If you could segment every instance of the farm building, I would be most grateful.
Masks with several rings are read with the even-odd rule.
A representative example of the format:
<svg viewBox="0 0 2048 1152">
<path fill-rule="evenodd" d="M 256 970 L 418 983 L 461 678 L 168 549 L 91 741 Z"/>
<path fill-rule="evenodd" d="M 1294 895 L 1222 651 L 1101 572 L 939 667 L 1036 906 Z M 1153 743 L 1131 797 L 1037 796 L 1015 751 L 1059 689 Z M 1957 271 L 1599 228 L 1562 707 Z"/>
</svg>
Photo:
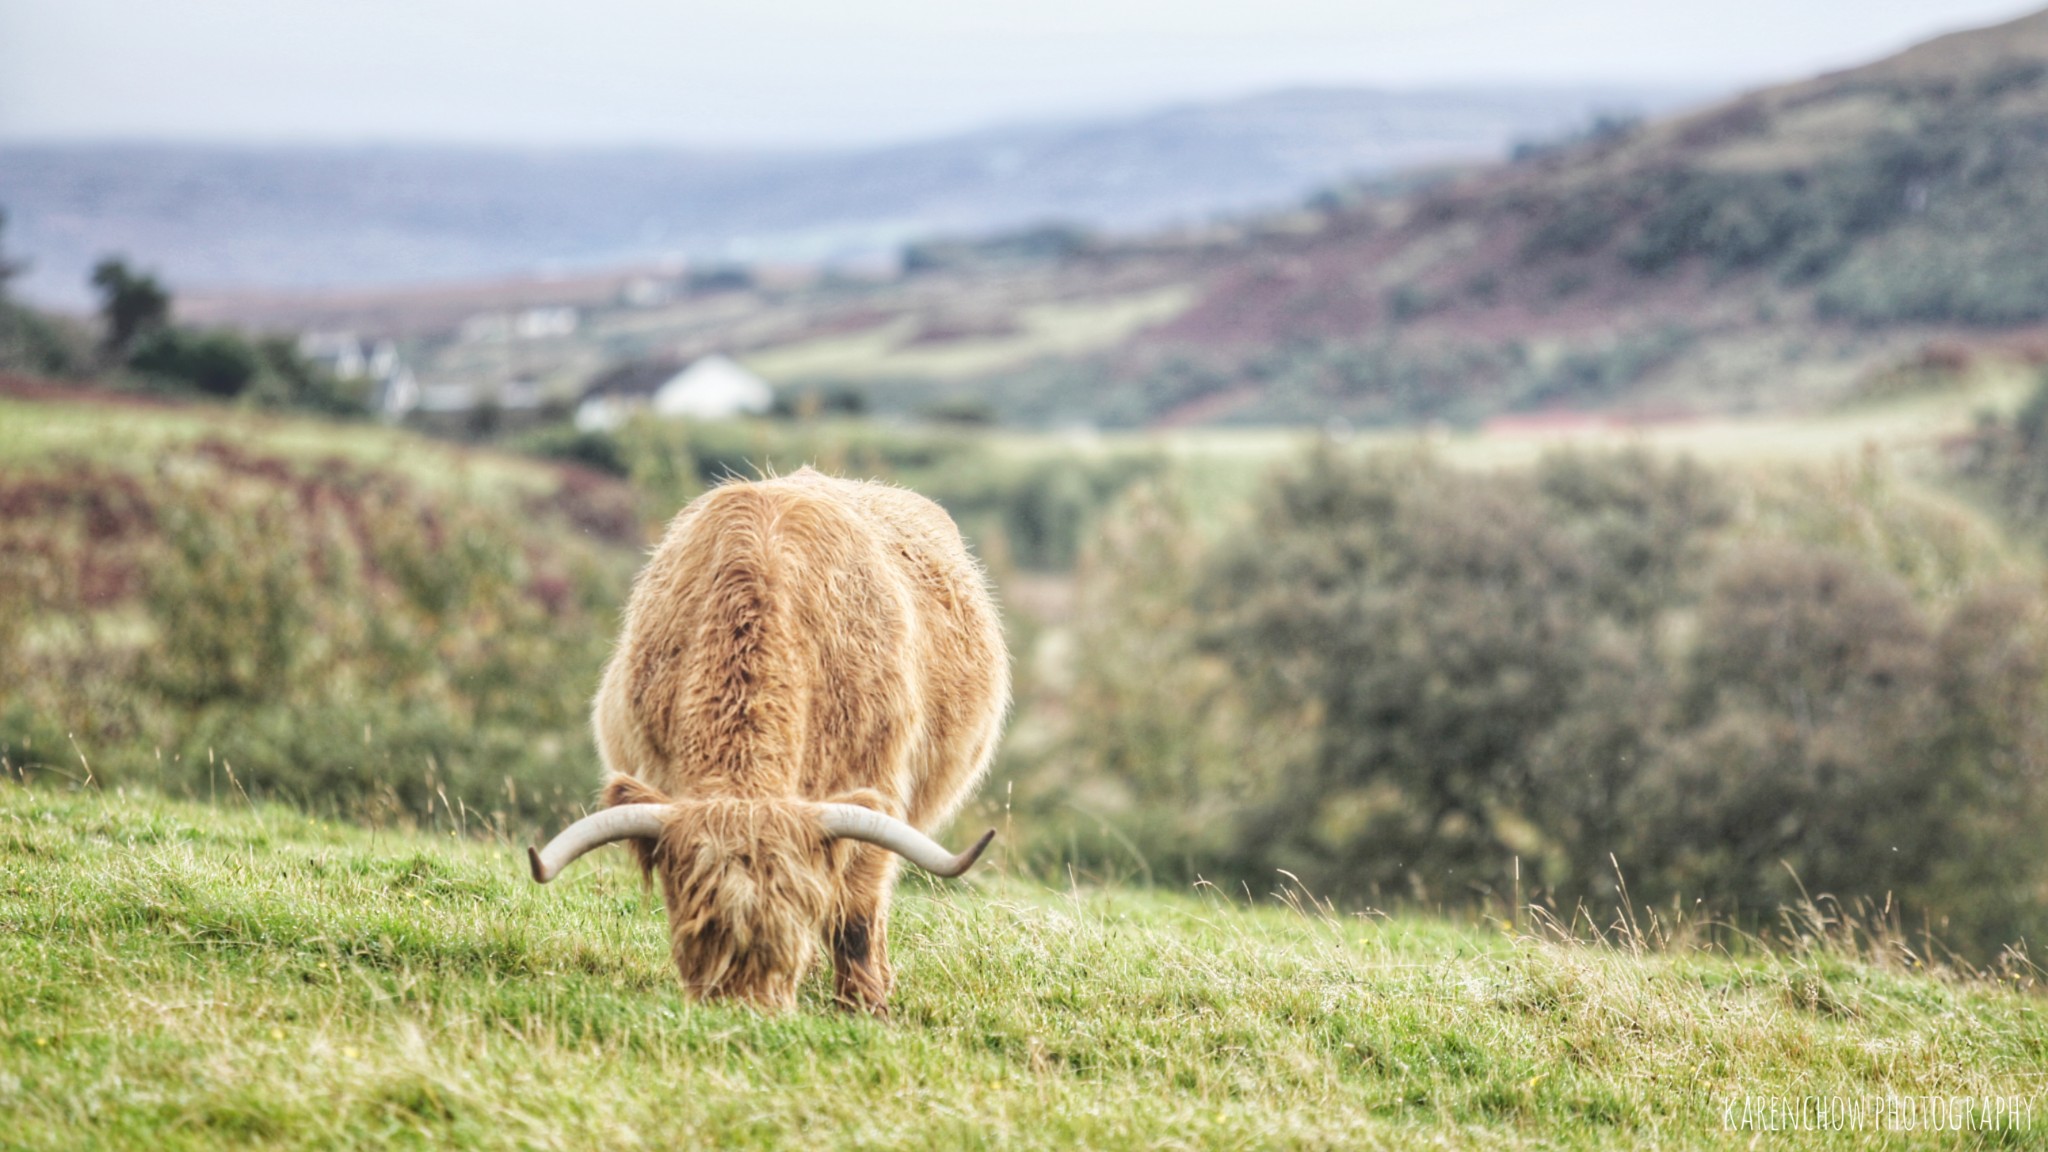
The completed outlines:
<svg viewBox="0 0 2048 1152">
<path fill-rule="evenodd" d="M 680 368 L 672 361 L 644 361 L 612 369 L 594 379 L 586 389 L 575 414 L 576 427 L 587 431 L 615 429 L 635 412 L 648 412 L 666 418 L 713 420 L 767 413 L 774 401 L 772 387 L 725 356 L 713 354 Z"/>
</svg>

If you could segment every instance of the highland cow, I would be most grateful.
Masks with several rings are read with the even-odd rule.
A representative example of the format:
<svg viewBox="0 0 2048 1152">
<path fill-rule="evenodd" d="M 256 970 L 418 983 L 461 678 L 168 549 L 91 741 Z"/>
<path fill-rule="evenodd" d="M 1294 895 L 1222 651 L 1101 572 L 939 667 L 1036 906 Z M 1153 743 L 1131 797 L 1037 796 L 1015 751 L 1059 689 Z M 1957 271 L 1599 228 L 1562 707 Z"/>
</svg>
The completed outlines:
<svg viewBox="0 0 2048 1152">
<path fill-rule="evenodd" d="M 954 876 L 971 866 L 994 833 L 955 857 L 926 834 L 952 818 L 989 765 L 1009 699 L 1008 656 L 986 581 L 946 512 L 924 497 L 886 485 L 830 478 L 807 468 L 787 477 L 718 486 L 681 510 L 635 582 L 618 642 L 594 703 L 593 728 L 608 778 L 603 809 L 574 824 L 531 858 L 534 878 L 543 884 L 580 855 L 606 842 L 630 841 L 645 872 L 659 879 L 669 919 L 674 962 L 690 994 L 786 1009 L 824 944 L 832 959 L 836 997 L 847 1006 L 881 1013 L 894 983 L 885 940 L 899 855 L 940 876 Z"/>
</svg>

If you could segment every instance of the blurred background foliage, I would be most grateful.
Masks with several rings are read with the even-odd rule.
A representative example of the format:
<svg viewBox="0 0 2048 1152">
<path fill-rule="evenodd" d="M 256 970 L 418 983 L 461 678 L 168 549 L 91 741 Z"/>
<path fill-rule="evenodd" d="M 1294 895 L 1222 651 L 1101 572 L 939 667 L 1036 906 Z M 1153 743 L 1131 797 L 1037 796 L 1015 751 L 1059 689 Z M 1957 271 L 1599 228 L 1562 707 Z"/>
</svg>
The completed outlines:
<svg viewBox="0 0 2048 1152">
<path fill-rule="evenodd" d="M 1944 940 L 1980 952 L 2048 928 L 2048 742 L 2042 722 L 2048 635 L 2038 558 L 1971 509 L 1901 480 L 1878 456 L 1829 468 L 1719 470 L 1635 451 L 1552 453 L 1533 468 L 1485 472 L 1453 468 L 1427 452 L 1352 452 L 1326 444 L 1269 479 L 1236 527 L 1205 541 L 1168 485 L 1146 484 L 1115 508 L 1083 559 L 1057 739 L 1012 763 L 1019 797 L 1081 858 L 1162 878 L 1258 885 L 1282 868 L 1318 891 L 1367 903 L 1498 904 L 1520 897 L 1607 908 L 1624 893 L 1643 903 L 1764 917 L 1807 892 L 1863 897 L 1923 916 Z M 1985 431 L 2000 477 L 2042 466 L 2034 442 L 1995 423 Z"/>
<path fill-rule="evenodd" d="M 131 781 L 204 796 L 268 795 L 351 816 L 428 815 L 445 808 L 538 820 L 584 799 L 595 762 L 582 735 L 585 699 L 607 649 L 619 590 L 632 571 L 631 551 L 591 541 L 566 497 L 520 509 L 428 490 L 398 474 L 333 458 L 300 462 L 202 438 L 139 461 L 59 457 L 0 470 L 0 613 L 14 624 L 0 640 L 0 755 L 107 787 Z"/>
<path fill-rule="evenodd" d="M 1869 898 L 1976 956 L 2048 927 L 2048 615 L 2038 543 L 2048 464 L 2047 391 L 2010 418 L 1988 416 L 1935 486 L 1901 474 L 1876 450 L 1829 465 L 1718 465 L 1642 450 L 1554 450 L 1532 465 L 1455 466 L 1430 449 L 1323 439 L 1268 466 L 1176 454 L 1143 442 L 1014 438 L 993 430 L 826 420 L 629 424 L 615 434 L 545 431 L 520 442 L 528 458 L 435 447 L 496 465 L 432 473 L 401 451 L 379 460 L 205 434 L 95 452 L 0 453 L 0 752 L 11 772 L 207 796 L 280 798 L 359 820 L 455 823 L 520 836 L 588 804 L 599 774 L 583 719 L 631 574 L 667 515 L 720 480 L 804 465 L 906 484 L 945 503 L 990 568 L 1007 605 L 1019 690 L 1010 736 L 976 814 L 1006 819 L 1011 860 L 1026 868 L 1265 888 L 1279 869 L 1351 905 L 1500 906 L 1513 899 L 1608 908 L 1617 900 L 1762 921 L 1805 892 Z"/>
<path fill-rule="evenodd" d="M 1079 449 L 1052 455 L 1003 451 L 1001 437 L 945 426 L 894 426 L 847 420 L 702 423 L 636 420 L 614 434 L 575 430 L 565 425 L 537 432 L 517 443 L 526 450 L 545 457 L 588 466 L 628 479 L 650 518 L 660 518 L 721 481 L 791 471 L 807 464 L 834 474 L 877 478 L 908 486 L 944 504 L 992 565 L 1056 571 L 1072 568 L 1095 513 L 1136 480 L 1163 469 L 1164 459 L 1153 453 Z"/>
</svg>

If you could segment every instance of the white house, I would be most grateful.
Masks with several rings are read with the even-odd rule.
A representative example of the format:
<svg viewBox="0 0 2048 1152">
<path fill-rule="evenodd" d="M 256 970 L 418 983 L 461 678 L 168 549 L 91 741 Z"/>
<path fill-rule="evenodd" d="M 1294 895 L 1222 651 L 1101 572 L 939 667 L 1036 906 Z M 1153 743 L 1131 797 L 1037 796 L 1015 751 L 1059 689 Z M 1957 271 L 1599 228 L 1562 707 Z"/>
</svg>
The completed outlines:
<svg viewBox="0 0 2048 1152">
<path fill-rule="evenodd" d="M 586 389 L 575 415 L 576 427 L 586 431 L 615 429 L 635 412 L 651 412 L 661 418 L 715 420 L 767 413 L 774 403 L 773 389 L 764 381 L 725 356 L 713 354 L 679 369 L 673 361 L 642 362 L 615 368 L 594 379 Z"/>
<path fill-rule="evenodd" d="M 401 359 L 396 343 L 389 339 L 361 339 L 353 332 L 307 332 L 300 337 L 298 349 L 301 356 L 344 380 L 369 379 L 372 410 L 388 421 L 399 421 L 423 402 L 422 390 L 412 371 Z"/>
<path fill-rule="evenodd" d="M 406 366 L 398 364 L 389 372 L 379 377 L 380 382 L 373 391 L 372 402 L 373 411 L 387 422 L 398 422 L 421 404 L 422 390 L 413 372 Z"/>
</svg>

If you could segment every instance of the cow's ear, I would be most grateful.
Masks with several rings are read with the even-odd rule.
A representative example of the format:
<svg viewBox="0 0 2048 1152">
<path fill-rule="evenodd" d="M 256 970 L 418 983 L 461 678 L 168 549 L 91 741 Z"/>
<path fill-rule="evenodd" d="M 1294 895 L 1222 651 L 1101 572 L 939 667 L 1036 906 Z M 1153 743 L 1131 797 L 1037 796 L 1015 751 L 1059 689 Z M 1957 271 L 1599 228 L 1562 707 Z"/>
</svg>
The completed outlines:
<svg viewBox="0 0 2048 1152">
<path fill-rule="evenodd" d="M 614 774 L 608 778 L 602 793 L 602 802 L 606 808 L 632 803 L 670 803 L 670 797 L 635 777 L 622 774 Z"/>
<path fill-rule="evenodd" d="M 838 794 L 828 798 L 829 803 L 849 804 L 867 808 L 900 820 L 904 818 L 904 812 L 901 806 L 876 789 L 868 788 L 861 788 Z"/>
</svg>

